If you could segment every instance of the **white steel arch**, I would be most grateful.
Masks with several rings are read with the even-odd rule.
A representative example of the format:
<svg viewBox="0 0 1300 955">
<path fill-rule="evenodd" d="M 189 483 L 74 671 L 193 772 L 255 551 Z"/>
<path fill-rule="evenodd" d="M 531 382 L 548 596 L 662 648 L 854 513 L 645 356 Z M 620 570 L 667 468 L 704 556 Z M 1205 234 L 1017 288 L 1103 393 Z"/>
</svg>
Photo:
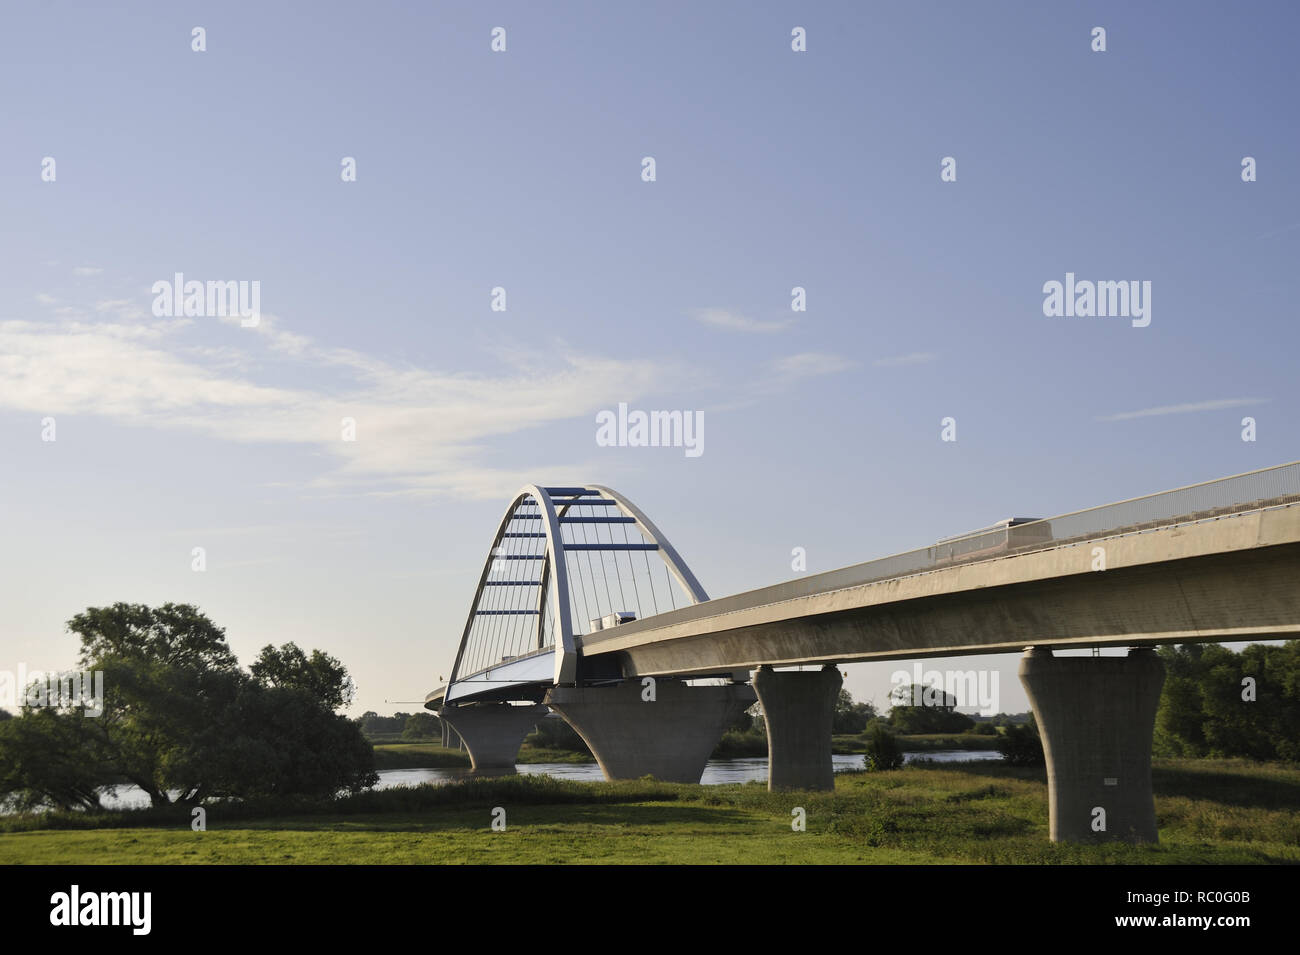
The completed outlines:
<svg viewBox="0 0 1300 955">
<path fill-rule="evenodd" d="M 552 488 L 532 484 L 523 486 L 512 498 L 493 537 L 471 604 L 447 687 L 447 699 L 472 697 L 477 691 L 453 692 L 453 685 L 478 677 L 491 686 L 482 692 L 497 692 L 510 684 L 539 685 L 538 654 L 531 654 L 516 665 L 511 657 L 462 673 L 472 662 L 465 657 L 479 613 L 503 612 L 481 610 L 495 561 L 499 558 L 503 540 L 515 520 L 540 520 L 541 532 L 528 535 L 544 540 L 545 552 L 541 558 L 540 585 L 536 608 L 536 648 L 541 651 L 548 610 L 552 622 L 554 666 L 547 681 L 557 685 L 572 684 L 577 681 L 580 650 L 571 611 L 571 585 L 561 524 L 571 507 L 601 503 L 609 506 L 636 527 L 647 545 L 651 545 L 692 605 L 709 599 L 706 592 L 675 548 L 652 521 L 628 499 L 612 489 L 598 485 Z M 537 514 L 519 515 L 520 508 L 537 508 Z M 599 546 L 622 550 L 616 544 Z M 531 614 L 535 611 L 507 611 Z"/>
</svg>

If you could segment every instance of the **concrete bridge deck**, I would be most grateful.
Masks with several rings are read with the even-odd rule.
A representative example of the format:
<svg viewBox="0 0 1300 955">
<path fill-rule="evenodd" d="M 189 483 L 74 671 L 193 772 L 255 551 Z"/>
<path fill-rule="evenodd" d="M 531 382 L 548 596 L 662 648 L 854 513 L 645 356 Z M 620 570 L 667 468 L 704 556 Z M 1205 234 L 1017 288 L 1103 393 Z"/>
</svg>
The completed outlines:
<svg viewBox="0 0 1300 955">
<path fill-rule="evenodd" d="M 905 576 L 845 586 L 855 568 L 847 568 L 702 603 L 581 637 L 584 659 L 616 654 L 625 676 L 698 675 L 784 665 L 1019 651 L 1030 645 L 1045 647 L 1119 646 L 1295 637 L 1300 631 L 1300 502 L 1239 512 L 1149 530 L 1083 540 L 1017 554 L 925 570 Z M 1095 570 L 1094 548 L 1104 548 L 1105 570 Z"/>
</svg>

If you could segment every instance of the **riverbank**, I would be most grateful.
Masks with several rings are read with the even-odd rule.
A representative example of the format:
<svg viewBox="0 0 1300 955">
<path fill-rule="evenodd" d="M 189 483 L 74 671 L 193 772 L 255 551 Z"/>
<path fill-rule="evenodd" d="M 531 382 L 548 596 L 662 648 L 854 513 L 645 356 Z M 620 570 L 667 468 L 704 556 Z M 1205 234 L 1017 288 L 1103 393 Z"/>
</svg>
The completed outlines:
<svg viewBox="0 0 1300 955">
<path fill-rule="evenodd" d="M 469 754 L 462 750 L 446 748 L 437 743 L 406 742 L 377 744 L 374 748 L 376 770 L 412 768 L 470 768 Z M 523 745 L 516 757 L 517 764 L 561 763 L 595 763 L 594 759 L 586 753 Z"/>
<path fill-rule="evenodd" d="M 1158 760 L 1153 773 L 1161 844 L 1154 846 L 1069 846 L 1048 842 L 1046 785 L 1042 769 L 1019 769 L 994 762 L 910 766 L 886 773 L 841 773 L 834 793 L 770 793 L 760 784 L 705 786 L 646 782 L 582 783 L 532 776 L 474 779 L 455 785 L 383 790 L 315 805 L 211 807 L 205 832 L 193 832 L 185 810 L 149 810 L 94 817 L 13 817 L 0 822 L 0 863 L 361 863 L 446 862 L 573 863 L 736 862 L 770 864 L 827 863 L 1300 863 L 1300 767 L 1225 761 Z M 792 809 L 806 813 L 806 832 L 791 830 Z M 506 831 L 490 828 L 495 807 L 505 809 Z"/>
<path fill-rule="evenodd" d="M 376 770 L 411 768 L 450 768 L 469 767 L 471 761 L 464 750 L 445 748 L 435 741 L 394 741 L 376 743 L 374 747 Z M 898 735 L 900 747 L 904 753 L 922 753 L 943 750 L 989 750 L 995 748 L 997 736 L 969 734 Z M 728 732 L 722 739 L 711 758 L 718 759 L 757 758 L 768 756 L 766 737 L 759 733 Z M 588 753 L 562 749 L 537 747 L 526 743 L 521 747 L 516 759 L 517 764 L 562 763 L 595 763 Z M 862 755 L 865 751 L 866 739 L 859 735 L 835 735 L 831 748 L 835 755 Z"/>
</svg>

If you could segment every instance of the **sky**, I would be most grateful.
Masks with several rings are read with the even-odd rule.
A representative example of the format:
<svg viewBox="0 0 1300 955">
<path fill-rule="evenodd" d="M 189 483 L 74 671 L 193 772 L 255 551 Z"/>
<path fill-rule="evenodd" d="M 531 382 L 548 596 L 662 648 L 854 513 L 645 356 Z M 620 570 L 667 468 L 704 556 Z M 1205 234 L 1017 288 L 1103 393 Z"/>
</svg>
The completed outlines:
<svg viewBox="0 0 1300 955">
<path fill-rule="evenodd" d="M 65 622 L 88 605 L 193 602 L 221 626 L 245 665 L 269 642 L 320 648 L 345 662 L 358 686 L 352 713 L 410 711 L 450 668 L 493 531 L 513 493 L 525 483 L 614 486 L 653 518 L 713 597 L 797 577 L 791 554 L 803 547 L 810 574 L 907 550 L 1011 516 L 1047 516 L 1298 459 L 1295 288 L 1300 202 L 1294 39 L 1300 15 L 1294 4 L 1098 3 L 557 3 L 27 4 L 7 10 L 0 61 L 0 669 L 71 667 L 78 647 Z M 689 411 L 705 421 L 702 451 L 598 444 L 596 416 L 625 402 L 632 409 Z M 1047 316 L 1044 285 L 1081 280 L 1150 282 L 1148 325 L 1122 317 Z M 258 318 L 157 313 L 155 283 L 186 280 L 259 283 Z M 926 668 L 997 668 L 1005 712 L 1027 709 L 1012 655 L 925 661 Z M 849 691 L 883 706 L 895 663 L 847 665 Z"/>
</svg>

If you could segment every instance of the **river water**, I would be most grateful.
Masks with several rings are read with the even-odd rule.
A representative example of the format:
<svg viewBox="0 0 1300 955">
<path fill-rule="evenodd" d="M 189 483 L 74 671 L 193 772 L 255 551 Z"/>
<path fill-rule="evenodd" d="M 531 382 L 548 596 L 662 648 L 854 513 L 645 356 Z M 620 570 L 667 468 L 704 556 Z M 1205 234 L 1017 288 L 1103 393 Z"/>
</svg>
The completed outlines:
<svg viewBox="0 0 1300 955">
<path fill-rule="evenodd" d="M 768 759 L 762 757 L 709 761 L 701 779 L 701 784 L 710 785 L 766 780 Z M 376 789 L 449 782 L 469 775 L 471 770 L 459 768 L 411 768 L 380 770 Z M 565 763 L 518 764 L 517 769 L 520 774 L 541 774 L 581 781 L 600 781 L 604 778 L 597 764 L 593 763 Z M 996 751 L 947 750 L 905 754 L 905 760 L 926 759 L 938 762 L 977 761 L 1001 758 Z M 135 785 L 117 787 L 114 793 L 104 792 L 102 803 L 107 808 L 141 808 L 149 806 L 148 796 Z M 833 755 L 834 771 L 862 769 L 863 759 L 862 755 Z"/>
</svg>

